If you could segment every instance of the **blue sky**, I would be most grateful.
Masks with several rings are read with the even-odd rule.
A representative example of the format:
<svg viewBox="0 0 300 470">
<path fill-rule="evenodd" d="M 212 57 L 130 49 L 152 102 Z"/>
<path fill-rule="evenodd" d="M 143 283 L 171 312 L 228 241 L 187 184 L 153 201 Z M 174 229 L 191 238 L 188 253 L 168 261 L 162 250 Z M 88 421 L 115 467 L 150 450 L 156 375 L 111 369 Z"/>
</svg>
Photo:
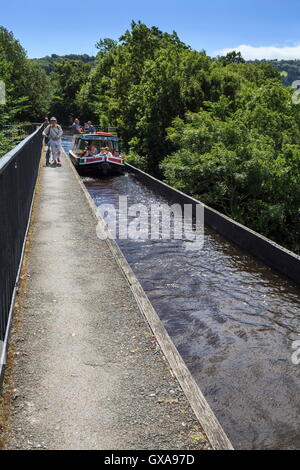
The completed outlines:
<svg viewBox="0 0 300 470">
<path fill-rule="evenodd" d="M 155 25 L 165 31 L 176 30 L 182 40 L 196 49 L 205 49 L 209 55 L 215 55 L 220 51 L 239 47 L 247 58 L 261 57 L 300 58 L 300 35 L 299 2 L 292 0 L 283 1 L 255 0 L 216 0 L 212 1 L 182 0 L 154 0 L 150 1 L 136 0 L 116 0 L 104 2 L 93 0 L 74 0 L 70 1 L 56 0 L 46 2 L 34 0 L 14 0 L 1 5 L 0 24 L 11 30 L 27 51 L 29 57 L 39 57 L 49 54 L 85 53 L 93 55 L 96 51 L 94 45 L 100 37 L 110 37 L 116 39 L 129 27 L 132 19 L 144 22 L 149 26 Z"/>
</svg>

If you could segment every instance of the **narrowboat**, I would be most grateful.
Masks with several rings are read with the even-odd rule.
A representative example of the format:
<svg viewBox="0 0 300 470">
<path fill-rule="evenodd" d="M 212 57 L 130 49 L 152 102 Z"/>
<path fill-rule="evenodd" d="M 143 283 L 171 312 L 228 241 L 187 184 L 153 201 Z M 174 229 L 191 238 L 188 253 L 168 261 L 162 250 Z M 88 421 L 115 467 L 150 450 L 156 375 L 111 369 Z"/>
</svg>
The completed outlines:
<svg viewBox="0 0 300 470">
<path fill-rule="evenodd" d="M 72 148 L 69 152 L 69 157 L 79 173 L 92 173 L 105 176 L 124 173 L 125 168 L 124 161 L 124 156 L 119 155 L 119 143 L 120 139 L 117 136 L 110 133 L 102 132 L 97 132 L 92 134 L 83 134 L 75 135 L 73 139 L 73 144 Z"/>
</svg>

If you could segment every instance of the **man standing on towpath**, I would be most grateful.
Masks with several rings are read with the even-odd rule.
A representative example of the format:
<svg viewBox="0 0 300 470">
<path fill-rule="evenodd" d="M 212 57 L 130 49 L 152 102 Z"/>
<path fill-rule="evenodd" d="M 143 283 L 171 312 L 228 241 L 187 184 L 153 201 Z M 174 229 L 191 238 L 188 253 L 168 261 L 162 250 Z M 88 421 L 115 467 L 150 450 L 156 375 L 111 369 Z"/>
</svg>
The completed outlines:
<svg viewBox="0 0 300 470">
<path fill-rule="evenodd" d="M 57 121 L 55 117 L 50 118 L 50 124 L 44 129 L 43 134 L 44 136 L 49 138 L 49 145 L 50 145 L 53 158 L 53 166 L 57 166 L 57 165 L 61 166 L 60 160 L 61 150 L 61 137 L 63 133 L 61 126 L 57 124 Z"/>
</svg>

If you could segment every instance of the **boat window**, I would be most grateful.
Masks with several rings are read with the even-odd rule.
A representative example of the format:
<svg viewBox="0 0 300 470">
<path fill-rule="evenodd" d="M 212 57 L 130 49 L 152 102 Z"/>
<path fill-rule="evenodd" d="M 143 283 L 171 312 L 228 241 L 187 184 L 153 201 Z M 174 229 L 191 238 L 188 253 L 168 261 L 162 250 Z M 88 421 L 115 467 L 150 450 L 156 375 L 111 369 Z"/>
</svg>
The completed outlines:
<svg viewBox="0 0 300 470">
<path fill-rule="evenodd" d="M 81 156 L 85 151 L 88 145 L 86 140 L 81 139 L 77 139 L 77 143 L 76 154 L 79 156 Z"/>
<path fill-rule="evenodd" d="M 100 143 L 100 148 L 107 147 L 109 147 L 110 152 L 112 152 L 113 148 L 113 146 L 112 141 L 105 140 L 101 140 Z"/>
<path fill-rule="evenodd" d="M 76 150 L 77 148 L 78 142 L 78 138 L 75 138 L 73 141 L 73 146 L 72 150 Z"/>
</svg>

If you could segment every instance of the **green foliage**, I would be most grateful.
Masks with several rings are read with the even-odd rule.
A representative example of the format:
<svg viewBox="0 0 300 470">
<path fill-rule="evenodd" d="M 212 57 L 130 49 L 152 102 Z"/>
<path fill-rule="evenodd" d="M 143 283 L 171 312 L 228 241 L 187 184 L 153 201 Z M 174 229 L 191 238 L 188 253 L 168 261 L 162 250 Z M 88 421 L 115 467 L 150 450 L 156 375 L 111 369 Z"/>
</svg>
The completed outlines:
<svg viewBox="0 0 300 470">
<path fill-rule="evenodd" d="M 38 65 L 44 69 L 48 76 L 49 75 L 54 71 L 54 64 L 58 62 L 63 62 L 67 60 L 72 60 L 81 61 L 88 64 L 94 67 L 96 58 L 94 56 L 90 56 L 87 54 L 69 54 L 61 56 L 60 56 L 56 54 L 52 54 L 51 56 L 46 56 L 41 58 L 33 59 L 32 60 Z"/>
<path fill-rule="evenodd" d="M 236 97 L 235 111 L 228 112 L 229 101 L 222 96 L 217 103 L 205 103 L 207 109 L 194 114 L 189 113 L 184 120 L 176 118 L 168 131 L 168 138 L 178 150 L 163 160 L 161 166 L 167 182 L 177 188 L 188 193 L 250 227 L 295 251 L 300 251 L 299 239 L 300 217 L 300 161 L 298 108 L 292 105 L 290 89 L 283 87 L 279 81 L 269 79 L 263 85 L 254 87 L 253 83 L 244 82 Z"/>
<path fill-rule="evenodd" d="M 241 63 L 245 63 L 245 61 L 242 56 L 240 52 L 232 51 L 233 52 L 229 52 L 226 56 L 222 56 L 218 58 L 219 61 L 222 65 L 226 66 L 230 64 L 231 63 L 235 63 L 239 64 Z"/>
<path fill-rule="evenodd" d="M 192 50 L 180 41 L 176 33 L 164 33 L 155 27 L 149 28 L 141 22 L 136 23 L 132 22 L 131 28 L 120 39 L 118 44 L 114 43 L 109 49 L 98 54 L 96 67 L 92 70 L 87 84 L 83 86 L 79 94 L 81 102 L 87 102 L 91 103 L 90 111 L 98 115 L 100 124 L 109 123 L 118 127 L 126 148 L 131 150 L 148 159 L 148 166 L 153 171 L 158 170 L 158 165 L 161 158 L 172 150 L 166 138 L 166 128 L 170 125 L 173 118 L 179 115 L 183 117 L 188 110 L 198 111 L 205 96 L 205 90 L 208 86 L 206 72 L 211 61 L 203 52 L 199 53 Z"/>
<path fill-rule="evenodd" d="M 66 123 L 75 118 L 80 112 L 81 105 L 78 94 L 82 85 L 86 82 L 91 70 L 91 65 L 82 61 L 74 60 L 65 60 L 54 63 L 54 69 L 50 76 L 52 84 L 53 94 L 51 109 L 51 114 L 55 115 L 59 121 Z"/>
<path fill-rule="evenodd" d="M 11 147 L 11 140 L 7 137 L 5 135 L 1 129 L 0 131 L 0 158 L 8 152 Z"/>
<path fill-rule="evenodd" d="M 0 158 L 19 143 L 23 139 L 28 136 L 28 134 L 32 132 L 34 127 L 29 123 L 21 123 L 15 124 L 10 125 L 0 126 Z"/>
<path fill-rule="evenodd" d="M 142 170 L 143 171 L 149 172 L 148 162 L 146 158 L 139 155 L 136 152 L 132 151 L 128 153 L 126 157 L 126 163 L 130 164 Z"/>
<path fill-rule="evenodd" d="M 27 103 L 26 108 L 21 117 L 26 120 L 33 121 L 42 122 L 44 117 L 48 112 L 52 96 L 52 90 L 50 81 L 43 69 L 42 69 L 32 60 L 27 60 L 26 83 L 28 84 L 27 91 Z"/>
<path fill-rule="evenodd" d="M 259 64 L 267 64 L 275 69 L 279 71 L 282 80 L 285 85 L 288 86 L 292 85 L 293 81 L 300 80 L 300 60 L 280 60 L 274 59 L 276 60 L 263 60 L 261 61 L 257 60 L 252 62 Z"/>
<path fill-rule="evenodd" d="M 51 97 L 50 84 L 45 72 L 27 58 L 25 50 L 15 38 L 11 32 L 7 31 L 4 27 L 0 27 L 0 79 L 6 83 L 7 102 L 1 111 L 2 119 L 0 116 L 0 126 L 9 121 L 24 120 L 41 121 L 48 108 Z"/>
<path fill-rule="evenodd" d="M 117 46 L 118 42 L 115 40 L 108 38 L 102 38 L 104 39 L 100 39 L 96 44 L 96 47 L 99 51 L 100 54 L 105 53 L 107 53 L 111 51 Z"/>
</svg>

